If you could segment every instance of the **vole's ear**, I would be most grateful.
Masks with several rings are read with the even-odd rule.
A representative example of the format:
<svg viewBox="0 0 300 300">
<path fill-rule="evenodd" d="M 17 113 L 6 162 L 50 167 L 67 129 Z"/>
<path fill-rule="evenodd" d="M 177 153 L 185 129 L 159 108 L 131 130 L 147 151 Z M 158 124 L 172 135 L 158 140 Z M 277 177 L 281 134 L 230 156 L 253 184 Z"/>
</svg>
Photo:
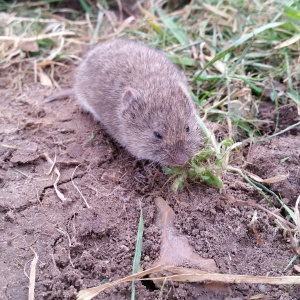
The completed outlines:
<svg viewBox="0 0 300 300">
<path fill-rule="evenodd" d="M 142 100 L 142 98 L 140 94 L 137 90 L 131 88 L 127 88 L 124 93 L 123 92 L 122 99 L 123 107 L 126 109 L 132 106 L 137 106 Z"/>
<path fill-rule="evenodd" d="M 127 88 L 123 94 L 122 97 L 122 116 L 128 120 L 133 120 L 135 119 L 137 114 L 140 110 L 143 99 L 140 93 L 136 90 L 131 88 Z"/>
</svg>

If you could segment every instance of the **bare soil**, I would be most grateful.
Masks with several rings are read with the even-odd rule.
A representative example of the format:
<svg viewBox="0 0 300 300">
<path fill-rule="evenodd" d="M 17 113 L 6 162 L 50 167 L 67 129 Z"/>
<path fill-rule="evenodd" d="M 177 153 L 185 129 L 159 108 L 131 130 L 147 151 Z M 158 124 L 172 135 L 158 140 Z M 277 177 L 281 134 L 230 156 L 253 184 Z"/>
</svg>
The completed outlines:
<svg viewBox="0 0 300 300">
<path fill-rule="evenodd" d="M 204 258 L 213 259 L 220 272 L 226 274 L 265 275 L 273 276 L 297 275 L 292 267 L 284 270 L 294 255 L 286 234 L 266 212 L 249 207 L 230 204 L 225 196 L 216 189 L 200 184 L 189 184 L 186 189 L 175 194 L 170 191 L 170 184 L 160 167 L 150 162 L 138 161 L 132 157 L 106 134 L 102 127 L 90 115 L 83 112 L 72 98 L 43 105 L 42 100 L 53 91 L 33 81 L 33 74 L 28 74 L 20 90 L 15 84 L 16 77 L 12 67 L 0 73 L 0 213 L 1 217 L 0 264 L 0 299 L 24 300 L 28 298 L 28 292 L 30 264 L 36 251 L 38 257 L 35 294 L 37 299 L 74 299 L 79 290 L 124 277 L 131 273 L 141 204 L 145 222 L 141 265 L 145 269 L 151 267 L 158 260 L 161 246 L 161 228 L 157 222 L 157 208 L 154 201 L 160 195 L 175 212 L 174 226 L 178 233 L 184 235 L 195 253 Z M 236 163 L 245 165 L 248 171 L 265 178 L 289 173 L 289 178 L 280 183 L 272 184 L 268 187 L 293 206 L 300 192 L 300 130 L 293 130 L 271 140 L 248 147 L 236 159 Z M 201 284 L 168 282 L 162 290 L 153 284 L 136 282 L 137 299 L 248 299 L 252 296 L 262 297 L 254 299 L 270 299 L 293 300 L 300 299 L 300 288 L 296 286 L 248 285 L 242 284 L 230 285 L 230 290 L 214 292 L 201 288 Z M 227 193 L 237 200 L 251 200 L 273 211 L 280 207 L 272 197 L 277 207 L 271 207 L 258 193 L 235 174 L 228 174 L 223 177 Z M 131 284 L 123 284 L 100 295 L 97 299 L 130 299 Z M 290 105 L 280 108 L 280 129 L 284 128 L 298 118 L 296 106 Z M 67 200 L 61 201 L 52 187 L 57 175 L 47 175 L 52 165 L 45 158 L 45 153 L 55 161 L 61 176 L 57 185 Z M 261 112 L 260 118 L 273 122 L 265 131 L 272 131 L 276 115 L 273 104 L 267 101 Z M 71 69 L 61 69 L 59 80 L 63 87 L 69 87 L 72 79 Z M 89 210 L 77 189 L 78 188 L 91 207 Z M 257 217 L 254 231 L 251 221 Z"/>
</svg>

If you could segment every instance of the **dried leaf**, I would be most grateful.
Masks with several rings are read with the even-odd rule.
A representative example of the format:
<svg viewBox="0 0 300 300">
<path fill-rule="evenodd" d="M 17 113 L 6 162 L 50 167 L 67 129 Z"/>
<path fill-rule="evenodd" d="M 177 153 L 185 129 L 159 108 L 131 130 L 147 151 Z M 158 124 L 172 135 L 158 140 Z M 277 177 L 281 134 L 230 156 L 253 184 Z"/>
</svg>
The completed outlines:
<svg viewBox="0 0 300 300">
<path fill-rule="evenodd" d="M 222 17 L 228 20 L 231 20 L 233 16 L 229 14 L 228 14 L 222 10 L 221 10 L 216 7 L 203 2 L 202 1 L 201 5 L 208 10 L 209 10 L 217 15 Z"/>
<path fill-rule="evenodd" d="M 40 83 L 44 86 L 54 87 L 53 86 L 51 79 L 44 73 L 44 72 L 41 68 L 38 68 L 38 73 L 40 81 Z"/>
<path fill-rule="evenodd" d="M 66 67 L 66 64 L 54 61 L 46 60 L 45 61 L 39 62 L 37 63 L 37 67 L 46 67 L 50 65 L 56 65 L 64 67 Z"/>
<path fill-rule="evenodd" d="M 289 176 L 289 174 L 284 174 L 286 175 L 279 175 L 265 179 L 263 182 L 264 183 L 275 183 L 280 182 L 288 178 Z"/>
<path fill-rule="evenodd" d="M 39 47 L 36 41 L 27 41 L 29 42 L 25 42 L 20 45 L 20 47 L 23 51 L 28 52 L 37 52 L 39 51 Z"/>
<path fill-rule="evenodd" d="M 281 175 L 279 175 L 265 179 L 263 179 L 260 177 L 250 172 L 246 171 L 244 172 L 251 178 L 256 181 L 260 183 L 266 183 L 270 184 L 271 183 L 275 183 L 280 182 L 288 178 L 289 176 L 289 174 Z"/>
<path fill-rule="evenodd" d="M 211 64 L 220 72 L 220 73 L 224 75 L 226 71 L 226 68 L 223 62 L 219 60 L 216 61 Z M 208 61 L 210 62 L 215 57 L 209 56 L 205 56 L 204 54 L 204 58 Z"/>
<path fill-rule="evenodd" d="M 213 259 L 204 259 L 194 252 L 192 247 L 190 246 L 186 237 L 179 234 L 173 225 L 175 215 L 174 211 L 170 208 L 163 198 L 159 197 L 155 199 L 155 203 L 158 209 L 158 217 L 157 221 L 162 231 L 162 241 L 159 260 L 154 264 L 159 265 L 172 265 L 177 266 L 182 265 L 188 263 L 188 264 L 206 271 L 213 272 L 219 271 L 218 270 Z"/>
<path fill-rule="evenodd" d="M 188 242 L 187 238 L 183 235 L 178 233 L 173 224 L 175 216 L 175 213 L 162 197 L 155 198 L 155 203 L 158 209 L 158 215 L 157 222 L 159 227 L 160 225 L 162 232 L 162 240 L 159 259 L 155 263 L 155 265 L 172 265 L 176 274 L 184 273 L 183 268 L 187 273 L 187 268 L 175 267 L 182 265 L 187 264 L 198 269 L 196 272 L 202 272 L 206 271 L 211 272 L 218 272 L 214 259 L 205 259 L 196 254 Z M 208 283 L 203 286 L 197 287 L 200 289 L 207 289 L 220 292 L 229 291 L 229 289 L 225 284 L 213 282 L 214 283 Z M 178 281 L 184 281 L 186 280 L 175 274 Z"/>
</svg>

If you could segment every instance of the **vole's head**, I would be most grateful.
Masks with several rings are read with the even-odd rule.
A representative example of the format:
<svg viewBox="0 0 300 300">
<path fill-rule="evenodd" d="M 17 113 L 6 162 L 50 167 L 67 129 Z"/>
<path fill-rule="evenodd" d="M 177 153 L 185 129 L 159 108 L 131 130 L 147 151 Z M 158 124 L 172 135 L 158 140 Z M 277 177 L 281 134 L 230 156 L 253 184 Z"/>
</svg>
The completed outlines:
<svg viewBox="0 0 300 300">
<path fill-rule="evenodd" d="M 204 140 L 200 133 L 200 130 L 194 117 L 196 112 L 195 108 L 184 86 L 179 84 L 174 86 L 160 87 L 158 91 L 147 92 L 143 93 L 135 89 L 127 88 L 122 96 L 120 117 L 122 121 L 124 137 L 124 143 L 129 151 L 135 156 L 142 159 L 146 159 L 158 162 L 163 165 L 176 166 L 184 165 L 199 149 Z"/>
</svg>

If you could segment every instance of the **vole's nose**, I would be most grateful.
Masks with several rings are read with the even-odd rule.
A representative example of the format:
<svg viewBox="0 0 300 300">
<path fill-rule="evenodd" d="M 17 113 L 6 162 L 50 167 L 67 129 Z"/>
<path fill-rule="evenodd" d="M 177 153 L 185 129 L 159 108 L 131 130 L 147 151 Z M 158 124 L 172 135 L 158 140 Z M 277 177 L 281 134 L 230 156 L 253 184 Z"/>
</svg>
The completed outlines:
<svg viewBox="0 0 300 300">
<path fill-rule="evenodd" d="M 191 157 L 190 155 L 190 151 L 186 149 L 186 148 L 185 144 L 183 140 L 178 140 L 169 148 L 168 155 L 168 159 L 169 165 L 176 166 L 180 166 L 184 165 L 188 162 Z"/>
<path fill-rule="evenodd" d="M 174 154 L 171 158 L 172 165 L 177 166 L 185 165 L 189 160 L 190 158 L 188 155 L 182 152 L 178 152 Z"/>
</svg>

